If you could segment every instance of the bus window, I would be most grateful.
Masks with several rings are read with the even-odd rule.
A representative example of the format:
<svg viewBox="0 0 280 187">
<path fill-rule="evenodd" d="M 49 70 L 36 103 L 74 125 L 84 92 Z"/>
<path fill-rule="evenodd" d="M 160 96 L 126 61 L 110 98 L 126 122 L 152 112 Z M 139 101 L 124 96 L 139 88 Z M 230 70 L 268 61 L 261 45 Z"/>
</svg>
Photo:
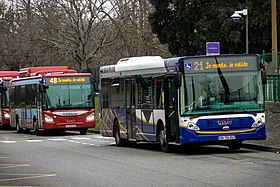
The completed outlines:
<svg viewBox="0 0 280 187">
<path fill-rule="evenodd" d="M 146 109 L 153 108 L 153 93 L 152 95 L 153 87 L 153 82 L 151 78 L 144 78 L 144 80 L 143 81 L 139 83 L 139 99 L 138 104 L 143 107 L 142 108 Z"/>
</svg>

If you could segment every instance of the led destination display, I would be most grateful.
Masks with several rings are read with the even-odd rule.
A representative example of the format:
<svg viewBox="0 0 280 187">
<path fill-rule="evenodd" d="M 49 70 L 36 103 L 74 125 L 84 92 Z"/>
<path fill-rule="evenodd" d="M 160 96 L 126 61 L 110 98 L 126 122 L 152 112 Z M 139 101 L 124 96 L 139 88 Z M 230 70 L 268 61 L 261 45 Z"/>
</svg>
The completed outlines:
<svg viewBox="0 0 280 187">
<path fill-rule="evenodd" d="M 223 56 L 221 57 L 218 56 L 214 57 L 194 58 L 189 58 L 183 59 L 183 66 L 185 73 L 190 73 L 211 72 L 215 72 L 219 69 L 224 72 L 241 71 L 254 71 L 259 70 L 259 65 L 258 56 Z"/>
<path fill-rule="evenodd" d="M 48 85 L 61 84 L 69 84 L 67 83 L 75 84 L 79 84 L 90 83 L 90 77 L 48 77 L 47 79 L 46 77 L 46 82 Z"/>
</svg>

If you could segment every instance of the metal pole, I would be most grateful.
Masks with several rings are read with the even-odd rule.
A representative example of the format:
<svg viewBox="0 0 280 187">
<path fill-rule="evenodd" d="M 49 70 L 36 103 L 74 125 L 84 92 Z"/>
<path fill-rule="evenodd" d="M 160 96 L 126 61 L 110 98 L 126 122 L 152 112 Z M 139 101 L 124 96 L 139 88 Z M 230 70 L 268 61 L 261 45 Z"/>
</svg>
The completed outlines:
<svg viewBox="0 0 280 187">
<path fill-rule="evenodd" d="M 248 36 L 249 38 L 248 34 L 249 36 L 248 32 L 249 34 L 248 28 L 249 30 L 248 19 L 248 13 L 247 11 L 246 20 L 246 54 L 250 53 L 249 52 L 249 39 Z M 247 10 L 248 12 L 248 9 Z"/>
<path fill-rule="evenodd" d="M 277 26 L 276 9 L 276 0 L 271 0 L 271 12 L 272 18 L 271 16 L 272 24 L 272 64 L 276 66 L 275 67 L 276 74 L 279 74 L 279 71 L 277 55 Z"/>
</svg>

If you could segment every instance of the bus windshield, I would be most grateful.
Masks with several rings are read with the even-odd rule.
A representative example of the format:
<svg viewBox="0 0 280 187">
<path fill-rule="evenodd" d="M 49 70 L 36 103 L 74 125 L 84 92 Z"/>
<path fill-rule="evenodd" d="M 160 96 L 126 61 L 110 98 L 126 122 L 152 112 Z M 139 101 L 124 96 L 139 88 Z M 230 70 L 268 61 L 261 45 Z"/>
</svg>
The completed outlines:
<svg viewBox="0 0 280 187">
<path fill-rule="evenodd" d="M 264 105 L 263 90 L 261 82 L 261 77 L 260 72 L 250 71 L 252 72 L 224 72 L 223 74 L 219 73 L 197 74 L 185 74 L 183 77 L 183 85 L 180 91 L 180 106 L 182 115 L 210 114 L 214 113 L 231 112 L 233 113 L 238 112 L 248 112 L 253 114 L 254 111 L 261 111 L 264 109 Z"/>
<path fill-rule="evenodd" d="M 43 109 L 63 109 L 68 108 L 66 109 L 73 108 L 94 108 L 94 103 L 93 88 L 91 84 L 62 84 L 58 85 L 51 85 L 45 90 L 44 95 Z"/>
</svg>

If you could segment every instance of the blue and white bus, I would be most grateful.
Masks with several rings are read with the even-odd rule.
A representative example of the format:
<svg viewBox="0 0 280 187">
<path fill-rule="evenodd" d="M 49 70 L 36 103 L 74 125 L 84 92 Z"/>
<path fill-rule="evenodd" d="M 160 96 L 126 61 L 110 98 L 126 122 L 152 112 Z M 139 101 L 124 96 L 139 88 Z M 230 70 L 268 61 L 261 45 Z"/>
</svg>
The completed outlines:
<svg viewBox="0 0 280 187">
<path fill-rule="evenodd" d="M 163 151 L 168 152 L 171 144 L 227 144 L 230 150 L 240 149 L 244 140 L 266 140 L 263 84 L 266 84 L 266 76 L 264 68 L 258 55 L 219 55 L 217 56 L 198 56 L 163 59 L 157 56 L 134 57 L 121 59 L 114 65 L 100 67 L 101 88 L 100 93 L 101 107 L 101 119 L 100 128 L 102 136 L 113 136 L 118 146 L 124 145 L 127 141 L 144 141 L 159 142 Z"/>
</svg>

